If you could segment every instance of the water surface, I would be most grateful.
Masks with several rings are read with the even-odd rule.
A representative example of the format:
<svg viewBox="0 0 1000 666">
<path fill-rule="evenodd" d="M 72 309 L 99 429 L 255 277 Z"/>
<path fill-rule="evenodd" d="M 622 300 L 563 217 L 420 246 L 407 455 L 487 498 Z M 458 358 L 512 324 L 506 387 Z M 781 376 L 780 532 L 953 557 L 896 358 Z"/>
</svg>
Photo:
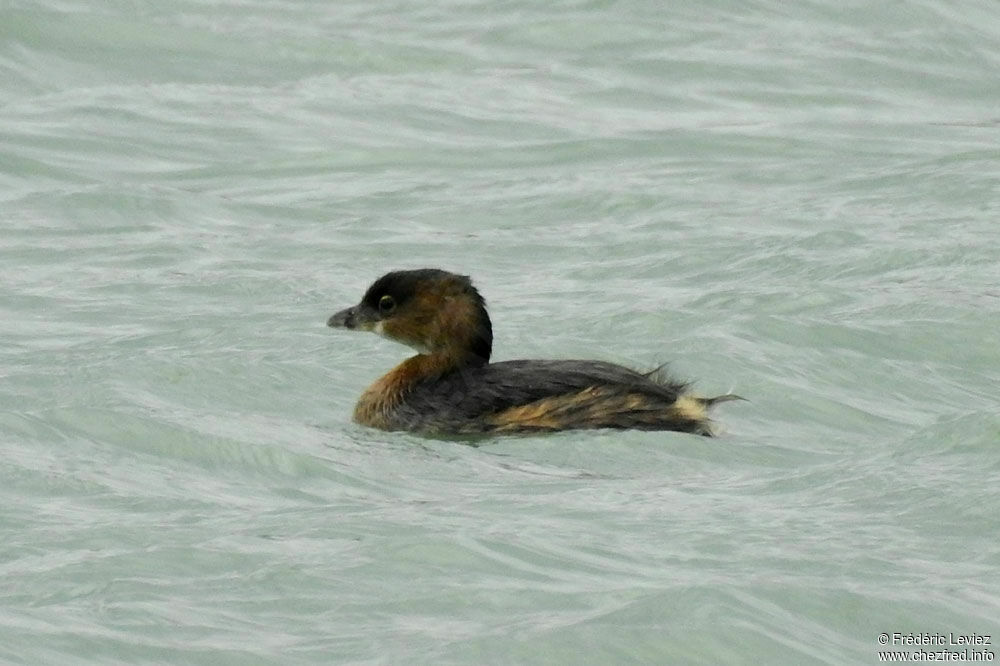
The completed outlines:
<svg viewBox="0 0 1000 666">
<path fill-rule="evenodd" d="M 0 567 L 0 662 L 32 664 L 876 663 L 881 632 L 999 635 L 1000 249 L 1000 21 L 991 2 L 830 3 L 478 2 L 113 2 L 37 0 L 10 3 L 0 11 Z M 738 392 L 750 401 L 719 406 L 717 440 L 672 433 L 588 432 L 489 440 L 477 446 L 367 430 L 349 422 L 362 388 L 408 353 L 382 339 L 326 330 L 323 322 L 387 269 L 436 266 L 471 274 L 490 303 L 497 357 L 599 358 L 644 368 L 662 363 L 706 393 Z"/>
</svg>

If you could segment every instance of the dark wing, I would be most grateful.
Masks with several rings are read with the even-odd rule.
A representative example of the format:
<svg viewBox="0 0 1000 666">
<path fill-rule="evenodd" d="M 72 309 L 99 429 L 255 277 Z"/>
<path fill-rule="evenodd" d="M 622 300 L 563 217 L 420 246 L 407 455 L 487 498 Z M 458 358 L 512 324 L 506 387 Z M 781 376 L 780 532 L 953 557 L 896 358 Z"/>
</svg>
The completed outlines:
<svg viewBox="0 0 1000 666">
<path fill-rule="evenodd" d="M 480 367 L 459 369 L 442 377 L 415 385 L 400 407 L 398 416 L 417 429 L 465 429 L 470 422 L 501 411 L 547 398 L 572 394 L 594 386 L 614 387 L 626 392 L 648 396 L 666 404 L 672 403 L 685 390 L 685 385 L 660 377 L 655 373 L 643 374 L 612 363 L 574 360 L 520 360 L 488 364 Z"/>
</svg>

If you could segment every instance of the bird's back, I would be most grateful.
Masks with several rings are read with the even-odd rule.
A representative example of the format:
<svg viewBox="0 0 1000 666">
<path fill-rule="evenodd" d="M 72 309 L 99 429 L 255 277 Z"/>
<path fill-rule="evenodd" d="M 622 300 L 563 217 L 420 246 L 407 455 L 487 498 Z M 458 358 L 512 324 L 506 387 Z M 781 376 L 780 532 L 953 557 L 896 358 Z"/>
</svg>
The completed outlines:
<svg viewBox="0 0 1000 666">
<path fill-rule="evenodd" d="M 391 426 L 395 429 L 440 433 L 469 434 L 495 432 L 533 432 L 585 428 L 631 428 L 653 430 L 674 430 L 710 434 L 706 410 L 711 401 L 685 394 L 685 386 L 654 373 L 644 374 L 612 363 L 578 360 L 517 360 L 454 369 L 443 375 L 416 383 L 393 410 Z"/>
</svg>

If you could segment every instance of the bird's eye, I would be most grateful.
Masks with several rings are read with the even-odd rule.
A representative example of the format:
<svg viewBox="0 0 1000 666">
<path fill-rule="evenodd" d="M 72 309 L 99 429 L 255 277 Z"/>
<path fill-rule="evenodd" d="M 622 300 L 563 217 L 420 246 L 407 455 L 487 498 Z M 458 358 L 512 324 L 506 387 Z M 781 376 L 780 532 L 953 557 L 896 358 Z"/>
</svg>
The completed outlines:
<svg viewBox="0 0 1000 666">
<path fill-rule="evenodd" d="M 378 305 L 380 313 L 385 314 L 391 313 L 395 309 L 396 303 L 392 296 L 388 295 L 383 295 L 380 299 Z"/>
</svg>

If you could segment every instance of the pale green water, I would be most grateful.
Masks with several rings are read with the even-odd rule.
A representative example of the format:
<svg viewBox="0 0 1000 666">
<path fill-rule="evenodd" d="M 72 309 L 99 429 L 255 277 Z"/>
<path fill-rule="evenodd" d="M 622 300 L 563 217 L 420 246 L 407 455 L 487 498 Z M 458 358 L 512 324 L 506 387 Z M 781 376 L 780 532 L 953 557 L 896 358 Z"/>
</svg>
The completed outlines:
<svg viewBox="0 0 1000 666">
<path fill-rule="evenodd" d="M 450 2 L 47 2 L 6 2 L 0 14 L 0 662 L 16 664 L 565 664 L 877 664 L 879 632 L 1000 633 L 1000 13 L 992 0 L 866 3 Z M 408 353 L 378 338 L 328 331 L 323 322 L 388 268 L 439 266 L 472 274 L 490 302 L 495 324 L 495 357 L 602 358 L 645 368 L 663 361 L 706 393 L 736 391 L 751 401 L 722 405 L 718 440 L 667 433 L 573 433 L 466 445 L 371 431 L 349 423 L 352 404 L 365 385 Z"/>
</svg>

